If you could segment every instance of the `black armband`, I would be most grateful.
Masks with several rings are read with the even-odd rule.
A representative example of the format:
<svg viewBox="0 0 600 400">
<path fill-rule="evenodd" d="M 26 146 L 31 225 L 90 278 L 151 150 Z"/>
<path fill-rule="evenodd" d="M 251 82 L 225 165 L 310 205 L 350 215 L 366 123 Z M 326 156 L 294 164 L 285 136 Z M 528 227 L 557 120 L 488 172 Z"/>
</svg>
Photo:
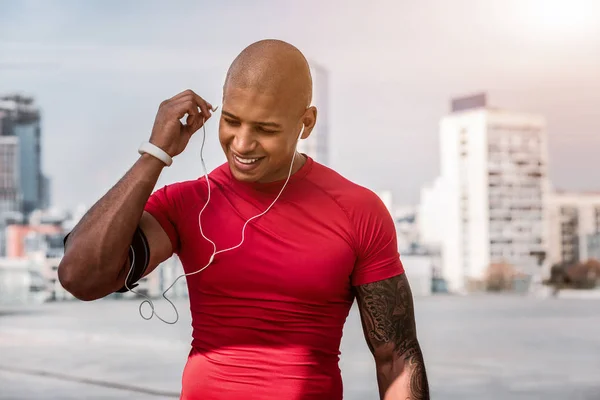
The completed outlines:
<svg viewBox="0 0 600 400">
<path fill-rule="evenodd" d="M 147 239 L 141 228 L 137 227 L 133 236 L 132 242 L 129 248 L 129 259 L 131 263 L 128 270 L 129 277 L 126 282 L 127 284 L 116 292 L 122 293 L 126 292 L 130 289 L 137 287 L 137 283 L 143 276 L 149 264 L 150 258 L 150 251 Z M 70 232 L 63 238 L 63 244 L 66 250 L 67 237 L 72 233 Z M 133 269 L 130 274 L 130 269 Z"/>
<path fill-rule="evenodd" d="M 72 231 L 68 233 L 67 233 L 63 239 L 63 247 L 66 252 L 66 246 L 67 240 L 70 235 L 72 232 Z"/>
<path fill-rule="evenodd" d="M 147 239 L 143 231 L 138 226 L 133 236 L 132 242 L 129 248 L 129 259 L 131 263 L 128 271 L 129 277 L 126 282 L 126 284 L 120 289 L 116 291 L 119 293 L 123 293 L 138 286 L 137 282 L 142 278 L 149 264 L 150 258 L 150 251 Z"/>
</svg>

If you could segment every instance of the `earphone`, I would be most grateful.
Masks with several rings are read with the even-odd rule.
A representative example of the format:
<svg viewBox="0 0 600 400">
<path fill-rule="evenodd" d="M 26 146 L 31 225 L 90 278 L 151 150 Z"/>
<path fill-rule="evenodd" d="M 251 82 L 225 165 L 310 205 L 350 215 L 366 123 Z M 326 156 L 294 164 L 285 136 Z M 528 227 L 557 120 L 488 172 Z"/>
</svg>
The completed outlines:
<svg viewBox="0 0 600 400">
<path fill-rule="evenodd" d="M 173 302 L 165 295 L 176 283 L 181 278 L 197 274 L 209 267 L 212 263 L 216 255 L 239 248 L 243 243 L 245 239 L 245 230 L 249 222 L 262 216 L 270 210 L 282 194 L 290 179 L 292 172 L 296 154 L 297 154 L 297 145 L 304 132 L 305 127 L 304 123 L 297 138 L 288 174 L 284 184 L 271 204 L 262 212 L 248 219 L 244 224 L 241 231 L 241 241 L 236 245 L 229 248 L 218 250 L 216 244 L 204 234 L 201 221 L 202 214 L 210 202 L 211 192 L 210 180 L 203 156 L 203 151 L 206 139 L 206 132 L 205 127 L 206 119 L 204 119 L 202 127 L 203 133 L 200 157 L 205 179 L 207 184 L 207 198 L 206 202 L 198 215 L 198 224 L 200 232 L 203 238 L 212 244 L 213 250 L 208 262 L 206 265 L 196 271 L 179 275 L 167 289 L 162 293 L 162 297 L 171 305 L 175 312 L 176 316 L 175 321 L 171 322 L 161 318 L 155 310 L 154 303 L 149 297 L 130 288 L 125 284 L 125 286 L 128 290 L 145 298 L 139 305 L 139 312 L 141 317 L 146 320 L 150 320 L 155 314 L 158 319 L 167 324 L 174 324 L 178 322 L 179 316 L 177 309 Z M 142 306 L 146 303 L 151 307 L 151 313 L 149 317 L 145 317 L 142 312 Z M 135 260 L 135 252 L 131 251 L 133 255 L 130 270 L 124 282 L 128 282 Z M 215 111 L 218 107 L 211 111 Z"/>
</svg>

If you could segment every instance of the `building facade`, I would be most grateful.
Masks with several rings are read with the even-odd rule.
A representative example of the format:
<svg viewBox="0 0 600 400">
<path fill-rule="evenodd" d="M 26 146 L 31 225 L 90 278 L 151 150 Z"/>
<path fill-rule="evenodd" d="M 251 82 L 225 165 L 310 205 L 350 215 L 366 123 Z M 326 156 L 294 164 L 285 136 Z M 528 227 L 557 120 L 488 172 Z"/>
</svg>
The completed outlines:
<svg viewBox="0 0 600 400">
<path fill-rule="evenodd" d="M 23 193 L 21 189 L 20 168 L 20 156 L 19 141 L 17 137 L 0 136 L 0 214 L 13 213 L 22 213 Z"/>
<path fill-rule="evenodd" d="M 555 191 L 549 196 L 548 203 L 550 232 L 549 255 L 549 261 L 553 264 L 573 264 L 580 261 L 584 262 L 591 257 L 589 253 L 589 237 L 600 232 L 600 193 L 563 192 Z"/>
<path fill-rule="evenodd" d="M 548 238 L 545 202 L 549 189 L 547 174 L 547 143 L 544 119 L 538 115 L 498 109 L 488 107 L 484 94 L 453 101 L 452 113 L 440 121 L 440 143 L 441 175 L 434 185 L 425 191 L 420 211 L 424 229 L 423 236 L 431 242 L 439 241 L 443 259 L 442 272 L 451 290 L 460 291 L 467 289 L 472 281 L 480 281 L 491 264 L 508 263 L 521 272 L 531 275 L 539 273 L 538 260 L 534 254 L 545 251 Z"/>
<path fill-rule="evenodd" d="M 0 137 L 17 139 L 18 167 L 14 172 L 14 178 L 18 183 L 20 202 L 14 211 L 19 211 L 26 215 L 36 209 L 42 209 L 49 206 L 50 198 L 50 192 L 49 181 L 42 172 L 41 147 L 41 121 L 39 108 L 34 103 L 33 98 L 15 95 L 0 97 Z"/>
</svg>

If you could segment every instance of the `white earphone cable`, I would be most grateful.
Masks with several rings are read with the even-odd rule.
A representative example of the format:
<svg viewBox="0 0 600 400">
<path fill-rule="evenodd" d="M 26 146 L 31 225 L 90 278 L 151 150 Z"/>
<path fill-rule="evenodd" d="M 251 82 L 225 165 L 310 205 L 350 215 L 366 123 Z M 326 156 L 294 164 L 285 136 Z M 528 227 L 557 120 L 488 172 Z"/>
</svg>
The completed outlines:
<svg viewBox="0 0 600 400">
<path fill-rule="evenodd" d="M 262 212 L 248 219 L 244 224 L 241 231 L 241 241 L 235 246 L 217 251 L 217 247 L 215 243 L 205 235 L 202 228 L 201 219 L 202 214 L 210 202 L 211 192 L 211 187 L 209 178 L 203 155 L 203 151 L 206 139 L 205 119 L 202 126 L 203 133 L 202 142 L 200 153 L 201 162 L 207 184 L 207 201 L 201 210 L 198 215 L 198 223 L 200 232 L 203 238 L 212 244 L 213 251 L 207 264 L 196 271 L 179 275 L 167 289 L 162 293 L 162 297 L 170 303 L 175 312 L 176 316 L 175 320 L 171 322 L 161 318 L 155 310 L 153 301 L 147 296 L 128 287 L 125 282 L 125 287 L 130 291 L 145 298 L 139 305 L 139 312 L 142 318 L 149 321 L 154 315 L 163 322 L 169 324 L 174 324 L 178 322 L 179 314 L 173 302 L 167 298 L 166 294 L 176 283 L 181 278 L 188 276 L 194 275 L 201 272 L 211 265 L 216 255 L 222 253 L 233 250 L 241 246 L 245 239 L 245 229 L 249 222 L 266 214 L 273 206 L 282 194 L 290 179 L 292 172 L 296 154 L 297 154 L 297 144 L 304 131 L 304 124 L 297 139 L 287 177 L 284 184 L 276 197 L 270 205 Z M 151 307 L 151 313 L 149 317 L 145 317 L 142 312 L 142 306 L 146 303 Z M 127 282 L 132 271 L 135 260 L 135 253 L 132 248 L 133 257 L 131 261 L 131 267 L 126 279 Z"/>
</svg>

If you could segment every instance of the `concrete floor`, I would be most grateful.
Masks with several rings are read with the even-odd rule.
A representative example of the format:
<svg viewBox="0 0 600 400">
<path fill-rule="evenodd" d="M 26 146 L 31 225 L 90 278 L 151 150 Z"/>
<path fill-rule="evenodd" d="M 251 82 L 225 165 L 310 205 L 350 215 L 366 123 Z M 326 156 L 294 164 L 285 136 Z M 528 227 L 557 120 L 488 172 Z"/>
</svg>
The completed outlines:
<svg viewBox="0 0 600 400">
<path fill-rule="evenodd" d="M 417 322 L 421 344 L 424 352 L 433 399 L 479 399 L 600 399 L 600 300 L 541 299 L 512 296 L 484 296 L 462 297 L 437 296 L 416 299 Z M 36 309 L 0 313 L 0 399 L 26 400 L 47 399 L 132 399 L 177 398 L 183 366 L 189 350 L 190 330 L 186 301 L 177 303 L 182 319 L 176 326 L 166 325 L 157 320 L 145 321 L 138 314 L 139 302 L 104 300 L 90 303 L 70 302 L 41 305 Z M 372 358 L 365 344 L 357 311 L 352 309 L 345 328 L 341 364 L 346 400 L 378 399 Z M 169 313 L 168 305 L 160 303 L 157 310 Z"/>
</svg>

